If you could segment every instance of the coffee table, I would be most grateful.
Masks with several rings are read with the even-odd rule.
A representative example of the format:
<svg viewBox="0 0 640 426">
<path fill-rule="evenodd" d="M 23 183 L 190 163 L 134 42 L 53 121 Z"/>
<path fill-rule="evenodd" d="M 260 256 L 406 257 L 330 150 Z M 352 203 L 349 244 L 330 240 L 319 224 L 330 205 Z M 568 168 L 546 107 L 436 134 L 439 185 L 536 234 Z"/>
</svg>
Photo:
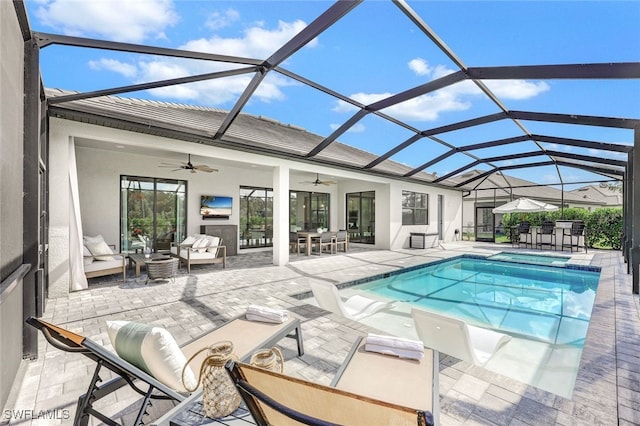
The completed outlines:
<svg viewBox="0 0 640 426">
<path fill-rule="evenodd" d="M 145 255 L 140 253 L 133 253 L 128 255 L 129 263 L 129 267 L 131 268 L 135 267 L 135 276 L 139 278 L 140 274 L 141 266 L 145 266 L 145 261 L 150 260 L 146 258 L 145 259 Z M 151 259 L 156 260 L 164 260 L 172 258 L 168 255 L 156 253 L 151 255 Z"/>
</svg>

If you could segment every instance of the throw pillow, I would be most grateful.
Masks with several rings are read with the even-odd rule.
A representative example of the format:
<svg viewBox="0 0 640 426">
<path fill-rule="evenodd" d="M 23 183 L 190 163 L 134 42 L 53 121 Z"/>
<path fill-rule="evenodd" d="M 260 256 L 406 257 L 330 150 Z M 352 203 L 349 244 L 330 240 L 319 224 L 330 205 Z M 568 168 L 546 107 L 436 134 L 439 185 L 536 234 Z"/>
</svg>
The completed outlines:
<svg viewBox="0 0 640 426">
<path fill-rule="evenodd" d="M 208 236 L 207 238 L 209 241 L 209 245 L 206 252 L 213 253 L 217 256 L 217 253 L 219 249 L 220 242 L 220 238 L 218 237 L 214 237 Z"/>
<path fill-rule="evenodd" d="M 107 331 L 111 342 L 118 356 L 151 375 L 159 381 L 177 391 L 182 392 L 187 392 L 186 388 L 193 389 L 197 384 L 193 371 L 187 366 L 184 374 L 185 382 L 182 382 L 182 371 L 186 364 L 187 360 L 172 335 L 165 328 L 127 321 L 107 321 Z"/>
<path fill-rule="evenodd" d="M 105 242 L 104 238 L 101 234 L 98 235 L 94 237 L 88 236 L 84 236 L 83 238 L 83 242 L 85 245 L 92 244 L 96 244 L 100 242 Z"/>
<path fill-rule="evenodd" d="M 196 240 L 196 238 L 192 236 L 188 236 L 184 241 L 182 241 L 181 245 L 192 245 Z"/>
<path fill-rule="evenodd" d="M 199 238 L 193 243 L 192 248 L 196 250 L 197 252 L 201 253 L 205 252 L 207 248 L 209 245 L 209 240 L 205 238 Z"/>
<path fill-rule="evenodd" d="M 91 243 L 86 245 L 92 256 L 93 255 L 95 260 L 101 260 L 105 261 L 112 260 L 116 260 L 112 255 L 114 254 L 111 248 L 103 241 L 96 243 Z"/>
</svg>

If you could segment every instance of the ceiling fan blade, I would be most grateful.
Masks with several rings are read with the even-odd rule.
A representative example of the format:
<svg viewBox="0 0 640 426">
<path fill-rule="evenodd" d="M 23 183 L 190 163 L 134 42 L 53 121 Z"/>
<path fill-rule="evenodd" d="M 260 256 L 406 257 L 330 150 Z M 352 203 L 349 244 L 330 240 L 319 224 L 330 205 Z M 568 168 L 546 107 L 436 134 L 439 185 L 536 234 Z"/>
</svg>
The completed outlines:
<svg viewBox="0 0 640 426">
<path fill-rule="evenodd" d="M 212 172 L 216 172 L 219 170 L 217 169 L 211 168 L 210 166 L 206 165 L 195 165 L 197 166 L 193 166 L 193 168 L 199 171 L 210 173 Z"/>
</svg>

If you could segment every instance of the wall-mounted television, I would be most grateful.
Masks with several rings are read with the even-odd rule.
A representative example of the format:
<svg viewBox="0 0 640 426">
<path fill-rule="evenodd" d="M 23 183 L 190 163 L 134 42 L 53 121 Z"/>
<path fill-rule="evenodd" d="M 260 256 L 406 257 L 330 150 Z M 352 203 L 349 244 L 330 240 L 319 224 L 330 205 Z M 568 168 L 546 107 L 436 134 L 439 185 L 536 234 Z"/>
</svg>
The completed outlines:
<svg viewBox="0 0 640 426">
<path fill-rule="evenodd" d="M 232 211 L 232 197 L 228 196 L 218 196 L 202 195 L 200 205 L 200 213 L 204 219 L 211 218 L 230 218 Z"/>
</svg>

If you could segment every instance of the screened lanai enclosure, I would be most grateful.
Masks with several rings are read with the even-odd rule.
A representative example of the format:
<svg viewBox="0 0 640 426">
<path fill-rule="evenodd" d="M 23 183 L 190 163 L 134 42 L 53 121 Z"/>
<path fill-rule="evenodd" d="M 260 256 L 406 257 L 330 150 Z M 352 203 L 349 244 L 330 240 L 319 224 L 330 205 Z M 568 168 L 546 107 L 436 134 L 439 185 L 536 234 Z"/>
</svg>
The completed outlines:
<svg viewBox="0 0 640 426">
<path fill-rule="evenodd" d="M 494 191 L 509 198 L 517 188 L 506 175 L 520 176 L 541 185 L 564 189 L 588 183 L 622 183 L 626 213 L 640 209 L 640 155 L 634 154 L 640 143 L 640 43 L 636 27 L 598 28 L 597 22 L 581 20 L 579 2 L 552 9 L 563 17 L 566 26 L 537 31 L 546 19 L 537 3 L 503 2 L 500 7 L 512 11 L 513 20 L 497 21 L 491 7 L 483 2 L 394 1 L 269 2 L 270 11 L 280 8 L 283 19 L 294 23 L 278 45 L 267 51 L 228 49 L 217 43 L 185 43 L 159 38 L 152 44 L 138 44 L 106 37 L 89 38 L 45 31 L 48 27 L 32 28 L 29 16 L 38 13 L 36 2 L 13 1 L 24 41 L 25 133 L 34 146 L 47 143 L 47 118 L 58 118 L 210 146 L 287 159 L 380 177 L 459 190 L 464 198 L 479 190 Z M 240 244 L 248 247 L 270 246 L 270 189 L 267 185 L 244 200 Z M 341 201 L 352 241 L 367 243 L 375 240 L 375 200 L 366 189 L 355 188 Z M 122 228 L 123 244 L 135 244 L 138 230 L 128 222 L 144 218 L 143 232 L 158 246 L 167 232 L 181 232 L 179 196 L 158 218 L 131 209 Z M 289 216 L 290 226 L 334 227 L 324 208 L 337 201 L 312 190 L 291 193 L 291 203 L 307 199 L 316 208 Z M 90 78 L 101 56 L 113 55 L 106 63 L 164 65 L 173 72 L 107 80 Z M 638 291 L 640 252 L 640 216 L 624 214 L 623 250 L 634 276 L 634 290 Z M 179 102 L 171 108 L 155 109 L 146 99 L 171 103 L 168 87 L 192 93 L 213 93 L 199 109 L 195 120 Z M 24 193 L 46 193 L 46 161 L 25 162 L 25 176 L 33 176 Z M 47 244 L 46 226 L 37 225 L 30 248 L 36 264 L 46 264 L 46 253 L 36 249 Z M 420 220 L 420 204 L 403 207 L 402 223 Z M 149 149 L 182 161 L 185 155 L 159 143 Z M 586 45 L 579 40 L 584 31 L 601 34 L 597 45 Z M 523 38 L 517 49 L 504 56 L 503 42 L 514 37 Z M 53 73 L 62 66 L 76 78 L 63 85 Z M 144 201 L 158 203 L 161 190 L 144 190 Z M 492 225 L 490 218 L 481 211 L 478 215 Z M 630 1 L 629 14 L 638 13 Z M 541 39 L 553 30 L 556 37 Z M 606 12 L 606 2 L 596 5 Z M 279 95 L 264 101 L 270 92 Z M 457 34 L 467 34 L 462 43 Z"/>
<path fill-rule="evenodd" d="M 624 215 L 623 252 L 633 278 L 634 293 L 639 293 L 640 215 L 629 214 L 640 209 L 640 111 L 619 100 L 640 97 L 640 47 L 637 35 L 616 37 L 615 45 L 584 46 L 568 26 L 560 29 L 554 45 L 537 44 L 536 3 L 504 2 L 499 7 L 530 7 L 515 11 L 513 23 L 492 20 L 492 6 L 479 1 L 472 17 L 459 2 L 404 1 L 268 2 L 269 8 L 282 8 L 282 14 L 298 24 L 297 30 L 274 50 L 253 57 L 216 50 L 215 43 L 205 49 L 160 39 L 153 45 L 34 31 L 29 23 L 27 2 L 16 0 L 14 4 L 25 45 L 25 147 L 44 145 L 48 137 L 47 118 L 58 118 L 172 138 L 199 144 L 288 159 L 411 182 L 458 189 L 464 196 L 481 187 L 510 193 L 515 189 L 505 174 L 519 174 L 542 185 L 552 185 L 562 190 L 569 184 L 622 182 Z M 211 85 L 236 88 L 223 107 L 202 108 L 196 120 L 186 120 L 179 107 L 164 115 L 150 110 L 144 115 L 135 103 L 115 99 L 164 99 L 162 90 L 173 86 L 196 92 Z M 86 63 L 70 64 L 70 52 L 114 54 L 120 62 L 165 63 L 181 72 L 102 85 L 88 77 Z M 269 196 L 267 192 L 258 199 L 245 199 L 244 245 L 269 246 Z M 353 224 L 352 239 L 364 242 L 373 238 L 372 202 L 367 193 L 354 188 L 346 221 Z M 36 267 L 46 263 L 46 252 L 37 252 L 47 241 L 46 225 L 35 220 L 27 222 L 27 255 Z M 46 161 L 25 161 L 25 195 L 46 193 Z M 180 230 L 180 205 L 172 203 L 170 226 L 161 225 L 160 217 L 146 217 L 145 229 L 156 241 L 174 225 Z M 494 63 L 505 39 L 526 36 L 530 42 L 520 44 L 506 62 Z M 61 66 L 77 74 L 77 87 L 59 87 L 52 71 Z M 481 32 L 469 33 L 463 44 L 450 44 L 454 34 L 466 33 L 469 20 L 487 23 Z M 323 224 L 323 208 L 317 207 L 316 212 L 297 215 L 295 221 Z M 546 95 L 524 109 L 518 95 L 532 89 Z M 598 29 L 598 22 L 581 22 L 568 10 L 566 17 L 573 24 Z M 566 51 L 566 60 L 549 62 L 543 59 L 551 52 Z M 261 102 L 263 96 L 276 88 L 282 95 L 277 102 Z M 284 130 L 276 135 L 269 131 L 268 121 L 283 123 Z M 38 196 L 26 200 L 25 210 L 38 211 Z M 400 48 L 410 51 L 400 65 L 392 54 Z M 451 109 L 435 110 L 434 101 L 444 99 Z M 420 216 L 420 206 L 413 205 L 406 221 Z M 409 62 L 414 73 L 409 76 L 398 71 Z M 461 93 L 474 98 L 473 102 L 455 97 Z M 309 195 L 319 207 L 322 196 Z M 339 38 L 340 31 L 350 31 L 351 37 Z M 579 93 L 572 103 L 566 93 Z M 136 235 L 132 227 L 126 238 Z M 340 40 L 342 49 L 332 49 Z M 171 147 L 154 146 L 155 151 Z"/>
<path fill-rule="evenodd" d="M 439 28 L 439 15 L 448 11 L 441 2 L 435 10 L 430 2 L 410 2 L 399 0 L 386 2 L 346 1 L 308 3 L 305 12 L 309 22 L 275 51 L 264 57 L 240 57 L 213 51 L 182 50 L 164 46 L 141 45 L 39 32 L 28 34 L 33 43 L 32 70 L 56 57 L 71 49 L 92 49 L 165 58 L 181 63 L 198 61 L 201 73 L 116 87 L 64 88 L 74 92 L 60 92 L 46 99 L 47 114 L 77 120 L 95 120 L 97 113 L 91 104 L 109 95 L 130 95 L 170 86 L 197 87 L 197 83 L 217 81 L 244 85 L 227 111 L 202 115 L 202 122 L 184 126 L 176 116 L 150 122 L 142 117 L 127 117 L 127 126 L 140 132 L 166 134 L 200 143 L 293 158 L 339 167 L 468 190 L 498 188 L 505 192 L 514 191 L 507 179 L 499 179 L 503 174 L 525 170 L 531 176 L 556 176 L 543 184 L 563 187 L 575 182 L 576 171 L 582 172 L 579 182 L 623 182 L 625 211 L 631 211 L 640 191 L 632 184 L 639 160 L 632 155 L 639 138 L 638 110 L 618 110 L 613 102 L 602 102 L 601 111 L 584 112 L 581 104 L 568 105 L 559 98 L 549 100 L 536 110 L 522 110 L 500 83 L 509 82 L 514 85 L 553 85 L 558 97 L 563 90 L 582 91 L 585 96 L 600 96 L 603 91 L 638 97 L 640 71 L 637 40 L 590 56 L 607 58 L 602 62 L 524 63 L 511 62 L 487 67 L 491 49 L 498 49 L 499 37 L 510 37 L 495 26 L 485 31 L 497 34 L 494 45 L 479 45 L 487 37 L 469 37 L 468 42 L 486 54 L 464 57 L 446 43 L 448 32 L 464 30 L 462 22 L 455 28 Z M 397 78 L 383 66 L 384 49 L 393 49 L 394 42 L 414 45 L 415 57 L 429 57 L 433 63 L 441 63 L 443 70 L 416 84 Z M 443 125 L 424 127 L 421 121 L 402 112 L 408 105 L 417 103 L 426 110 L 433 98 L 444 97 L 464 89 L 484 99 Z M 272 140 L 264 135 L 240 131 L 245 114 L 263 115 L 312 132 L 301 139 Z M 315 116 L 329 116 L 322 108 L 340 108 L 345 112 L 343 121 L 332 125 L 333 131 L 325 134 L 303 121 L 292 122 L 285 111 L 299 107 L 301 98 L 313 99 Z M 321 62 L 314 62 L 316 40 L 330 40 L 336 29 L 352 26 L 356 35 L 349 45 L 354 63 L 345 62 L 340 55 L 322 57 Z M 363 77 L 376 79 L 378 96 L 358 96 L 360 87 L 341 87 L 339 81 L 330 86 L 318 68 L 332 68 L 337 73 L 363 73 Z M 272 106 L 263 112 L 254 101 L 276 78 L 288 81 L 296 89 L 289 92 L 283 108 Z M 337 155 L 332 146 L 340 142 L 348 146 L 361 129 L 366 129 L 366 148 L 374 157 Z M 640 228 L 631 215 L 625 215 L 624 238 L 625 257 L 638 246 Z M 380 43 L 380 57 L 357 56 L 358 43 Z M 250 234 L 262 232 L 245 223 L 246 244 L 268 245 L 268 235 L 253 239 Z M 481 128 L 496 136 L 489 140 L 478 140 L 476 135 Z M 100 116 L 99 121 L 121 119 L 123 111 L 115 111 L 111 117 Z M 373 237 L 359 228 L 352 236 L 364 240 Z M 43 67 L 43 84 L 50 86 L 47 68 Z M 481 170 L 465 179 L 468 170 Z M 412 163 L 396 159 L 411 157 Z M 488 177 L 493 177 L 491 186 L 486 184 Z"/>
</svg>

